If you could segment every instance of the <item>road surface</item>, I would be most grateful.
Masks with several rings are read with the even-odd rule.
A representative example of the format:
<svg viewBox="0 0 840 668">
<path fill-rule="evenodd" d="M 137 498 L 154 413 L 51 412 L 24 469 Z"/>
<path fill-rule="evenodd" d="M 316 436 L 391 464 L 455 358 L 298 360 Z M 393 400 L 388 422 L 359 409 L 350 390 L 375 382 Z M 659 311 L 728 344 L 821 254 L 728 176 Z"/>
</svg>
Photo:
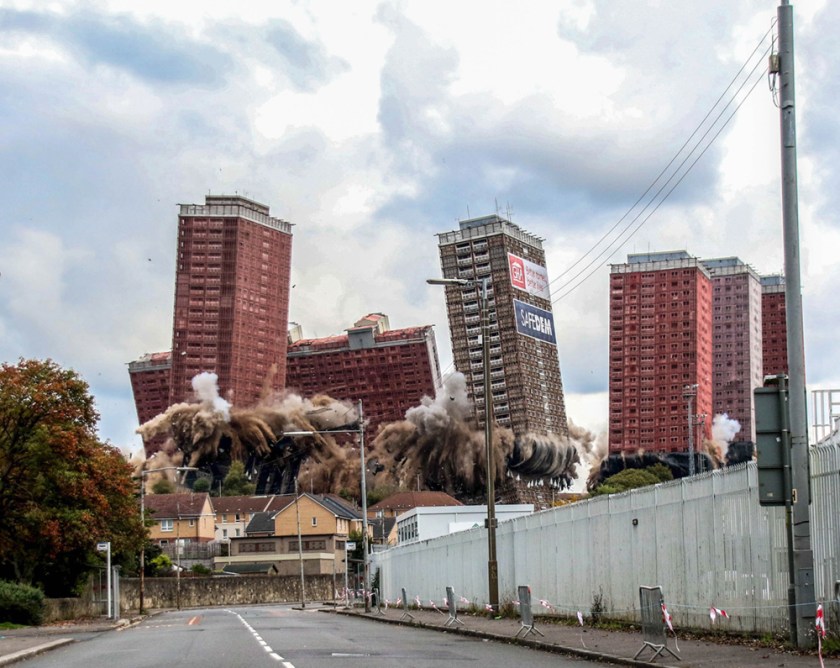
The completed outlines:
<svg viewBox="0 0 840 668">
<path fill-rule="evenodd" d="M 428 630 L 381 624 L 352 617 L 329 614 L 312 610 L 295 610 L 288 606 L 216 608 L 162 613 L 126 630 L 105 632 L 94 637 L 80 637 L 80 641 L 27 661 L 26 668 L 214 668 L 336 668 L 345 666 L 363 668 L 471 668 L 526 666 L 540 668 L 582 668 L 593 663 L 525 648 Z"/>
</svg>

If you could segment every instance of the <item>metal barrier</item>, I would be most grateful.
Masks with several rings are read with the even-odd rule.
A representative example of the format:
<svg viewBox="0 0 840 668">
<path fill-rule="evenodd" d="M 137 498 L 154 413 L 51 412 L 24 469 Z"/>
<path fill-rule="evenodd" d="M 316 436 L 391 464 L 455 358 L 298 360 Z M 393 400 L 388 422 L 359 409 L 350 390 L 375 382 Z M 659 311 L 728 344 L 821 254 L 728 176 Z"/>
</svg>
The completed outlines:
<svg viewBox="0 0 840 668">
<path fill-rule="evenodd" d="M 678 660 L 682 659 L 667 647 L 667 637 L 665 631 L 665 624 L 663 608 L 664 600 L 660 586 L 650 587 L 640 586 L 640 607 L 643 636 L 643 645 L 633 658 L 637 659 L 645 649 L 649 648 L 654 651 L 654 655 L 648 660 L 652 662 L 663 652 L 667 652 Z"/>
<path fill-rule="evenodd" d="M 840 580 L 834 582 L 834 597 L 829 606 L 828 625 L 831 630 L 836 633 L 840 633 Z"/>
<path fill-rule="evenodd" d="M 452 624 L 456 624 L 465 625 L 457 616 L 457 606 L 455 598 L 454 588 L 450 586 L 446 586 L 446 597 L 449 615 L 449 617 L 444 626 L 448 627 Z"/>
<path fill-rule="evenodd" d="M 400 619 L 401 621 L 407 619 L 414 619 L 414 617 L 408 610 L 408 601 L 406 591 L 404 587 L 401 590 L 402 597 L 403 613 Z"/>
<path fill-rule="evenodd" d="M 530 633 L 534 633 L 544 637 L 544 634 L 537 629 L 534 624 L 534 618 L 531 603 L 531 591 L 530 586 L 518 586 L 518 596 L 521 621 L 521 625 L 514 637 L 517 638 L 524 629 L 525 633 L 522 637 L 527 637 Z"/>
</svg>

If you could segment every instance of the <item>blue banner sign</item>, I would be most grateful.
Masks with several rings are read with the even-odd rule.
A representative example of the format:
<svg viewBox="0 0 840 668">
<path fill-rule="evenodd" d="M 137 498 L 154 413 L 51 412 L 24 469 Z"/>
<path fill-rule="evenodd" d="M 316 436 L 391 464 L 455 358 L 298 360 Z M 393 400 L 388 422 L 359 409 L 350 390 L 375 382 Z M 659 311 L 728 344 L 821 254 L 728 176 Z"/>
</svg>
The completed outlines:
<svg viewBox="0 0 840 668">
<path fill-rule="evenodd" d="M 515 299 L 513 300 L 515 312 L 516 328 L 518 333 L 549 343 L 556 344 L 556 340 L 553 317 L 552 313 Z"/>
</svg>

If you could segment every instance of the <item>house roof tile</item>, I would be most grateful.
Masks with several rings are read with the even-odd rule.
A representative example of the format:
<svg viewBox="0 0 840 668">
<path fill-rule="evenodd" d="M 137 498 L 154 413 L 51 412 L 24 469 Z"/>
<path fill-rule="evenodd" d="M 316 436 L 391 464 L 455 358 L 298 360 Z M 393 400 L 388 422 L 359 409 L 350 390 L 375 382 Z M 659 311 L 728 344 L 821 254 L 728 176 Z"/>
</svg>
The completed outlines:
<svg viewBox="0 0 840 668">
<path fill-rule="evenodd" d="M 188 517 L 197 517 L 201 515 L 209 498 L 208 493 L 178 493 L 174 494 L 145 494 L 145 512 L 150 515 L 154 515 L 155 519 L 174 519 Z M 212 511 L 212 504 L 209 509 Z"/>
<path fill-rule="evenodd" d="M 216 513 L 226 513 L 245 512 L 249 513 L 265 511 L 275 497 L 264 495 L 262 496 L 239 496 L 217 497 L 212 499 L 213 506 Z"/>
<path fill-rule="evenodd" d="M 419 491 L 417 492 L 399 492 L 384 499 L 375 504 L 367 510 L 372 511 L 397 510 L 404 511 L 419 507 L 454 506 L 464 505 L 453 497 L 444 492 L 434 491 Z"/>
</svg>

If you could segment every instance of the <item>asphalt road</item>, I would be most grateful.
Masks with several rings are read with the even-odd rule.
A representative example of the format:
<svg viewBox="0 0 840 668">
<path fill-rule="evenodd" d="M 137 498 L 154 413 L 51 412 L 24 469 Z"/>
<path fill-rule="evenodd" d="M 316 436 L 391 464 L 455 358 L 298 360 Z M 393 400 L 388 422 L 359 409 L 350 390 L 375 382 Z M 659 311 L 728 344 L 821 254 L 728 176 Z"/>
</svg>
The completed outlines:
<svg viewBox="0 0 840 668">
<path fill-rule="evenodd" d="M 108 632 L 91 637 L 80 637 L 78 642 L 26 661 L 25 668 L 169 668 L 173 667 L 194 668 L 336 668 L 344 666 L 366 668 L 496 667 L 525 666 L 540 668 L 580 668 L 593 663 L 519 647 L 426 630 L 371 623 L 365 620 L 311 611 L 294 610 L 287 606 L 221 609 L 215 608 L 163 613 L 125 630 Z"/>
</svg>

